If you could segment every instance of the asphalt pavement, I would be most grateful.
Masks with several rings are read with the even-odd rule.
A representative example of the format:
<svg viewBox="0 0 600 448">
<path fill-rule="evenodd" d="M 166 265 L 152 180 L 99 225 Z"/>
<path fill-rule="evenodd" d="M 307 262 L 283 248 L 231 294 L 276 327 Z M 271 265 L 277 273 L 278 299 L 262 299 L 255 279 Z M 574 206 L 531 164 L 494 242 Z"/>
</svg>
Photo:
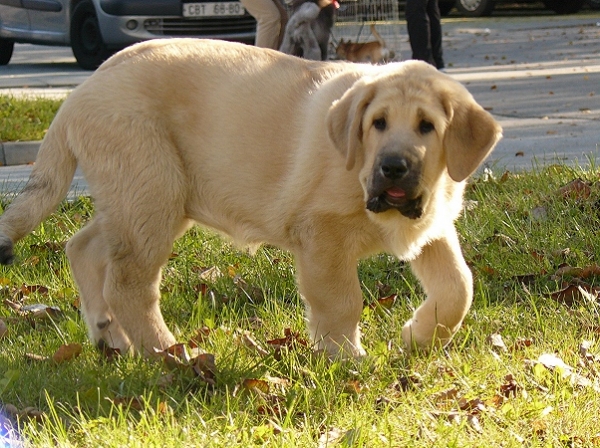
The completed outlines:
<svg viewBox="0 0 600 448">
<path fill-rule="evenodd" d="M 497 17 L 473 19 L 455 18 L 445 19 L 443 23 L 445 60 L 448 74 L 466 85 L 477 101 L 495 116 L 504 129 L 504 137 L 487 161 L 486 166 L 497 172 L 526 170 L 554 163 L 587 166 L 597 164 L 600 150 L 600 13 L 589 12 L 570 16 L 559 16 L 548 13 L 532 17 Z M 8 66 L 0 67 L 0 94 L 64 97 L 91 74 L 79 69 L 69 49 L 16 44 L 13 58 Z M 410 54 L 405 21 L 377 23 L 377 29 L 400 58 L 408 58 Z M 4 143 L 0 149 L 0 163 L 13 166 L 33 162 L 37 142 L 17 145 Z M 0 182 L 4 181 L 3 191 L 23 184 L 30 167 L 6 167 L 0 167 Z M 355 31 L 350 24 L 338 24 L 334 29 L 334 38 L 356 38 Z M 85 184 L 79 173 L 73 188 L 75 192 L 85 192 Z"/>
</svg>

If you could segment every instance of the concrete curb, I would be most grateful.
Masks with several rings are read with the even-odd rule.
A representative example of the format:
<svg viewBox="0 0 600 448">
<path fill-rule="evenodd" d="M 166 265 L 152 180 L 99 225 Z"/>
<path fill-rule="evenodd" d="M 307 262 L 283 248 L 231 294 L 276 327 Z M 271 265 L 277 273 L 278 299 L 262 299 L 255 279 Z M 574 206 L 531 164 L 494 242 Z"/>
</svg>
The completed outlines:
<svg viewBox="0 0 600 448">
<path fill-rule="evenodd" d="M 0 142 L 0 166 L 10 166 L 31 164 L 35 161 L 41 141 L 33 141 L 31 142 Z"/>
</svg>

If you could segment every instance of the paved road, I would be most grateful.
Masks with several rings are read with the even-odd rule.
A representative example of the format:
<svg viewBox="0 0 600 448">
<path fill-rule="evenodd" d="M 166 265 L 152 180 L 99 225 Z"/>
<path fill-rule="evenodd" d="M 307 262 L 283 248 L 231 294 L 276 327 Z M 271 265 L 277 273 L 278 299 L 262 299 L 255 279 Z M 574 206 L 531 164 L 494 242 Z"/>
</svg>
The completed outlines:
<svg viewBox="0 0 600 448">
<path fill-rule="evenodd" d="M 558 16 L 548 13 L 531 17 L 498 17 L 475 19 L 448 18 L 443 23 L 445 56 L 448 74 L 464 83 L 479 102 L 497 118 L 504 128 L 504 138 L 487 162 L 497 171 L 527 169 L 544 164 L 559 162 L 587 165 L 597 159 L 600 148 L 600 13 L 587 12 L 573 16 Z M 79 69 L 69 48 L 50 48 L 28 45 L 17 45 L 11 64 L 0 68 L 0 91 L 20 94 L 24 92 L 64 94 L 87 78 L 90 73 Z M 404 58 L 409 55 L 405 22 L 378 25 L 378 29 Z M 0 184 L 9 173 L 12 181 L 19 182 L 28 173 L 25 167 L 16 172 L 9 168 L 0 168 Z M 334 29 L 334 37 L 355 37 L 355 30 L 346 24 L 341 24 Z"/>
</svg>

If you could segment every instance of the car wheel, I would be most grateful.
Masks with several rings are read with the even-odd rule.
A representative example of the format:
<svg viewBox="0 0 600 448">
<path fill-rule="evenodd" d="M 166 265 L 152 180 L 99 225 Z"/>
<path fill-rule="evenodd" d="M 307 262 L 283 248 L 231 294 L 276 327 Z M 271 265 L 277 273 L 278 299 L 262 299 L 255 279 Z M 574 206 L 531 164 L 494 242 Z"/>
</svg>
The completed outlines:
<svg viewBox="0 0 600 448">
<path fill-rule="evenodd" d="M 600 10 L 600 0 L 587 0 L 588 5 L 589 3 L 590 8 L 596 10 Z"/>
<path fill-rule="evenodd" d="M 439 0 L 439 7 L 441 15 L 444 16 L 448 15 L 454 6 L 455 2 L 455 0 L 448 1 L 444 0 Z"/>
<path fill-rule="evenodd" d="M 585 0 L 572 0 L 568 2 L 563 0 L 542 0 L 547 9 L 550 9 L 554 11 L 558 14 L 570 14 L 578 12 L 582 7 Z"/>
<path fill-rule="evenodd" d="M 9 40 L 0 38 L 0 65 L 7 65 L 12 57 L 14 46 L 14 41 Z"/>
<path fill-rule="evenodd" d="M 71 21 L 70 34 L 72 51 L 79 65 L 83 68 L 89 70 L 95 70 L 105 60 L 109 57 L 111 53 L 108 49 L 102 37 L 95 9 L 91 0 L 83 0 L 74 7 Z"/>
<path fill-rule="evenodd" d="M 490 15 L 494 8 L 494 0 L 456 0 L 456 7 L 460 13 L 466 16 L 474 17 L 485 16 Z"/>
</svg>

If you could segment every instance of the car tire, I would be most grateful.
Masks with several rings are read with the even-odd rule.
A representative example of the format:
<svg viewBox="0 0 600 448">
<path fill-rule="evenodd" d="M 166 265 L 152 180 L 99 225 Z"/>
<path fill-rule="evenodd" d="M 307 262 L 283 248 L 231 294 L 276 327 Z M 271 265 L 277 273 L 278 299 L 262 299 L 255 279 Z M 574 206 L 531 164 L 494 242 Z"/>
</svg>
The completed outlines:
<svg viewBox="0 0 600 448">
<path fill-rule="evenodd" d="M 562 0 L 542 0 L 547 9 L 550 9 L 554 11 L 558 14 L 570 14 L 578 12 L 583 6 L 585 0 L 572 0 L 568 1 Z"/>
<path fill-rule="evenodd" d="M 0 66 L 7 65 L 9 62 L 12 56 L 14 48 L 14 41 L 6 39 L 0 38 Z"/>
<path fill-rule="evenodd" d="M 600 0 L 587 0 L 587 2 L 592 10 L 600 10 Z"/>
<path fill-rule="evenodd" d="M 457 0 L 455 5 L 459 12 L 463 15 L 471 17 L 475 17 L 486 16 L 490 15 L 494 8 L 494 0 Z"/>
<path fill-rule="evenodd" d="M 83 69 L 90 70 L 94 70 L 111 55 L 102 37 L 95 8 L 91 0 L 83 0 L 74 7 L 71 19 L 70 34 L 72 51 L 78 63 Z"/>
<path fill-rule="evenodd" d="M 439 6 L 440 12 L 442 16 L 447 16 L 455 5 L 455 0 L 449 0 L 451 1 L 443 0 L 439 0 Z"/>
</svg>

